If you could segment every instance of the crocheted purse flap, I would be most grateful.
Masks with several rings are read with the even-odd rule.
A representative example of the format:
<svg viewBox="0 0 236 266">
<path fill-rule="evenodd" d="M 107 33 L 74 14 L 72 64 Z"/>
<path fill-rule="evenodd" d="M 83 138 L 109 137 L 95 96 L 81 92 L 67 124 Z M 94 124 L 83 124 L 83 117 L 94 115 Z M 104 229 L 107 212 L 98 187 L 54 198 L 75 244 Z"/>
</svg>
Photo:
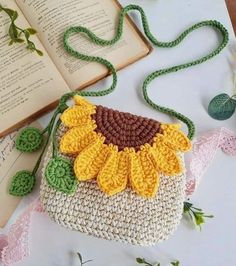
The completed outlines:
<svg viewBox="0 0 236 266">
<path fill-rule="evenodd" d="M 75 192 L 75 182 L 73 178 L 73 172 L 78 182 L 88 182 L 94 179 L 102 191 L 108 195 L 112 196 L 122 191 L 127 187 L 131 187 L 138 195 L 148 198 L 152 198 L 156 195 L 159 185 L 160 174 L 172 176 L 183 173 L 183 169 L 177 152 L 183 152 L 191 149 L 191 144 L 189 140 L 179 129 L 179 125 L 166 125 L 151 119 L 145 118 L 127 113 L 117 111 L 104 107 L 94 105 L 78 95 L 74 97 L 75 105 L 66 109 L 60 117 L 62 124 L 68 129 L 59 142 L 59 149 L 62 154 L 72 156 L 75 158 L 72 169 L 66 161 L 59 158 L 54 158 L 48 165 L 46 169 L 46 177 L 50 185 L 65 193 Z"/>
<path fill-rule="evenodd" d="M 139 148 L 147 143 L 151 145 L 153 144 L 153 140 L 156 134 L 161 132 L 161 124 L 157 121 L 128 113 L 122 112 L 101 106 L 96 106 L 96 112 L 90 116 L 95 121 L 96 125 L 95 132 L 99 133 L 105 137 L 104 144 L 112 144 L 117 146 L 119 151 L 123 150 L 126 148 L 133 148 L 137 151 L 141 149 Z"/>
</svg>

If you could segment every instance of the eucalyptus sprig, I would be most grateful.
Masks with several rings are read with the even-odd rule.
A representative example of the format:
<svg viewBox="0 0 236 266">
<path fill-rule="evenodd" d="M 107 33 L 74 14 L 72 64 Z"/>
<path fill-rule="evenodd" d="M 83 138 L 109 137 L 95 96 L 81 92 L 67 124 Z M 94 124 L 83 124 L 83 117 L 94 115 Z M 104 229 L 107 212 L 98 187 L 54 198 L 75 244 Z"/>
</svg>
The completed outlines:
<svg viewBox="0 0 236 266">
<path fill-rule="evenodd" d="M 78 257 L 80 261 L 80 265 L 82 266 L 86 264 L 87 263 L 91 262 L 93 260 L 88 260 L 84 262 L 83 261 L 82 256 L 78 251 L 77 253 Z"/>
<path fill-rule="evenodd" d="M 157 262 L 153 264 L 145 260 L 147 259 L 143 258 L 136 258 L 136 262 L 139 264 L 142 264 L 146 266 L 161 266 L 160 262 Z M 171 264 L 169 265 L 176 266 L 180 266 L 180 262 L 178 261 L 174 261 L 169 263 Z"/>
<path fill-rule="evenodd" d="M 215 216 L 211 215 L 206 215 L 203 211 L 202 209 L 194 207 L 192 203 L 188 202 L 184 202 L 184 214 L 189 217 L 191 221 L 201 229 L 201 225 L 205 223 L 205 219 L 203 218 L 212 218 Z"/>
<path fill-rule="evenodd" d="M 232 61 L 230 57 L 230 64 L 232 68 L 232 73 L 233 81 L 232 79 L 233 87 L 233 93 L 229 94 L 225 93 L 221 93 L 215 96 L 210 102 L 208 106 L 208 114 L 213 118 L 217 120 L 226 120 L 230 118 L 235 112 L 236 108 L 236 46 L 231 48 L 231 50 L 233 59 Z"/>
<path fill-rule="evenodd" d="M 11 45 L 15 43 L 26 43 L 26 47 L 29 51 L 34 52 L 36 52 L 39 56 L 43 56 L 43 52 L 36 48 L 35 44 L 30 40 L 30 36 L 35 34 L 37 33 L 35 29 L 31 28 L 29 28 L 23 29 L 16 25 L 15 22 L 18 17 L 18 12 L 14 10 L 7 8 L 3 7 L 0 3 L 0 12 L 5 12 L 9 17 L 11 21 L 8 32 L 10 39 L 9 45 Z M 22 39 L 22 35 L 24 36 Z"/>
</svg>

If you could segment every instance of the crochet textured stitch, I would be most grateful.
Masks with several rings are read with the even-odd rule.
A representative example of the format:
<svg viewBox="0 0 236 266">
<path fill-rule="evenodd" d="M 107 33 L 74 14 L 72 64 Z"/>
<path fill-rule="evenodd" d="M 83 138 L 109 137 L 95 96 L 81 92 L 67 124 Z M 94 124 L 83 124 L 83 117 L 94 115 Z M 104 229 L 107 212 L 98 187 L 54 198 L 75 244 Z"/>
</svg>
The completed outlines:
<svg viewBox="0 0 236 266">
<path fill-rule="evenodd" d="M 151 82 L 158 77 L 200 64 L 212 58 L 221 52 L 228 42 L 228 32 L 220 22 L 214 20 L 204 21 L 195 24 L 184 31 L 175 39 L 169 42 L 161 42 L 157 40 L 150 30 L 144 10 L 139 5 L 129 5 L 121 9 L 118 20 L 116 33 L 111 40 L 105 40 L 96 35 L 90 30 L 82 26 L 72 27 L 65 31 L 63 38 L 64 48 L 71 55 L 81 60 L 100 63 L 105 66 L 112 75 L 113 81 L 109 88 L 98 91 L 75 91 L 63 95 L 53 116 L 46 128 L 41 132 L 31 128 L 22 132 L 17 142 L 17 149 L 26 152 L 32 152 L 42 146 L 42 152 L 33 170 L 24 176 L 23 189 L 20 180 L 21 172 L 16 174 L 10 188 L 10 193 L 14 195 L 24 195 L 31 191 L 35 180 L 35 175 L 38 170 L 45 151 L 52 136 L 52 158 L 46 168 L 45 178 L 50 186 L 58 191 L 68 194 L 75 192 L 79 181 L 87 181 L 91 179 L 95 179 L 100 189 L 108 195 L 113 195 L 130 187 L 139 195 L 150 198 L 155 197 L 159 184 L 160 175 L 176 176 L 183 171 L 179 158 L 182 152 L 188 151 L 191 146 L 190 142 L 193 138 L 195 133 L 195 125 L 188 117 L 170 108 L 162 106 L 152 101 L 148 93 L 148 87 Z M 178 45 L 192 32 L 202 27 L 210 27 L 219 32 L 222 37 L 218 46 L 206 55 L 190 62 L 155 71 L 147 76 L 143 83 L 142 90 L 144 99 L 151 107 L 160 112 L 164 113 L 185 123 L 188 129 L 188 138 L 183 134 L 178 125 L 167 125 L 153 120 L 115 111 L 101 106 L 96 106 L 88 102 L 84 98 L 77 96 L 104 96 L 110 93 L 117 87 L 117 72 L 112 63 L 101 57 L 83 54 L 71 47 L 68 41 L 72 34 L 81 33 L 86 35 L 92 42 L 103 46 L 112 45 L 119 41 L 122 36 L 125 16 L 129 11 L 137 11 L 141 14 L 142 25 L 146 36 L 151 43 L 158 47 L 170 48 Z M 58 146 L 57 131 L 60 127 L 60 122 L 68 129 Z M 76 104 L 72 107 L 68 107 L 67 102 L 73 96 Z M 75 158 L 75 162 L 71 160 L 65 160 L 62 155 Z M 60 113 L 61 119 L 56 121 Z"/>
<path fill-rule="evenodd" d="M 60 142 L 60 152 L 62 153 L 76 156 L 74 164 L 74 171 L 78 181 L 87 181 L 95 178 L 100 189 L 105 193 L 109 195 L 113 195 L 124 190 L 129 185 L 138 195 L 150 198 L 156 195 L 159 184 L 159 176 L 161 173 L 166 175 L 173 176 L 182 173 L 183 169 L 177 152 L 185 152 L 191 149 L 191 142 L 179 129 L 179 125 L 168 125 L 162 124 L 154 120 L 133 115 L 128 113 L 124 113 L 100 106 L 95 106 L 79 96 L 75 96 L 74 99 L 76 105 L 65 110 L 61 116 L 61 120 L 65 126 L 69 128 L 67 132 L 62 138 Z M 46 176 L 49 174 L 46 168 Z"/>
<path fill-rule="evenodd" d="M 98 91 L 74 91 L 63 96 L 48 126 L 41 134 L 46 136 L 43 151 L 32 173 L 36 173 L 50 138 L 53 142 L 49 147 L 44 160 L 43 169 L 44 177 L 41 184 L 40 195 L 43 207 L 50 217 L 58 223 L 68 228 L 106 239 L 122 241 L 128 243 L 146 245 L 155 244 L 168 238 L 180 222 L 182 215 L 185 196 L 185 183 L 186 179 L 184 167 L 183 154 L 191 148 L 191 144 L 195 131 L 194 123 L 187 117 L 172 109 L 157 104 L 148 96 L 148 86 L 155 78 L 193 66 L 204 62 L 219 54 L 228 42 L 228 33 L 222 24 L 216 21 L 203 21 L 192 26 L 179 35 L 174 41 L 166 42 L 159 42 L 150 31 L 147 19 L 143 9 L 136 5 L 129 5 L 121 9 L 114 38 L 110 40 L 104 40 L 83 26 L 71 27 L 64 33 L 64 47 L 67 52 L 78 59 L 90 62 L 96 62 L 106 66 L 113 78 L 112 84 L 109 88 Z M 201 27 L 210 27 L 219 32 L 222 37 L 218 46 L 206 55 L 198 59 L 168 68 L 158 70 L 148 75 L 143 82 L 142 90 L 145 101 L 153 108 L 185 123 L 188 129 L 188 137 L 181 132 L 179 125 L 172 124 L 168 125 L 154 120 L 116 111 L 105 107 L 93 105 L 82 97 L 99 96 L 104 96 L 110 93 L 117 87 L 117 75 L 115 67 L 104 58 L 82 54 L 69 45 L 69 39 L 72 35 L 80 33 L 84 34 L 93 42 L 100 45 L 113 45 L 122 37 L 125 15 L 132 10 L 140 12 L 144 32 L 151 43 L 156 46 L 169 48 L 177 45 L 184 40 L 187 35 Z M 70 108 L 66 102 L 74 96 L 75 105 Z"/>
</svg>

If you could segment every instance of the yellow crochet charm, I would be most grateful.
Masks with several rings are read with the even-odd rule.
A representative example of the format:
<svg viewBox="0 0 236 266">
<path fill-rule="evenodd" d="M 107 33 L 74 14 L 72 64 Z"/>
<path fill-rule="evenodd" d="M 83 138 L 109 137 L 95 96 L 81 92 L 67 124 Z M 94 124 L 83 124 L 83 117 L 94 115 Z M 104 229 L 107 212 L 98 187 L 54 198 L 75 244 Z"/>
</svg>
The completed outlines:
<svg viewBox="0 0 236 266">
<path fill-rule="evenodd" d="M 183 170 L 181 162 L 179 158 L 179 152 L 185 152 L 191 150 L 191 143 L 187 137 L 180 131 L 180 126 L 175 124 L 162 124 L 154 120 L 116 111 L 100 106 L 95 106 L 80 96 L 75 96 L 74 99 L 76 105 L 65 110 L 61 116 L 61 120 L 64 125 L 69 128 L 65 135 L 60 139 L 60 152 L 67 155 L 72 155 L 76 156 L 74 163 L 74 171 L 78 181 L 87 181 L 92 179 L 96 179 L 98 185 L 103 192 L 111 196 L 116 194 L 124 190 L 129 186 L 139 195 L 144 197 L 151 198 L 155 196 L 157 192 L 159 184 L 159 179 L 161 174 L 171 176 L 181 174 Z"/>
</svg>

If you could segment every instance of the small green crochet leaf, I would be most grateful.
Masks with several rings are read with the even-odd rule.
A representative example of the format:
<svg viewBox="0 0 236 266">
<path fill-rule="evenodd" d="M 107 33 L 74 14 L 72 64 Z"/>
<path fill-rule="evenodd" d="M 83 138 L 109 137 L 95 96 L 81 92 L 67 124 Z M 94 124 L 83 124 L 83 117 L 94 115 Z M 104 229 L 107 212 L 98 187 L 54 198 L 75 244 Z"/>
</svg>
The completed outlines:
<svg viewBox="0 0 236 266">
<path fill-rule="evenodd" d="M 14 196 L 24 196 L 30 193 L 35 185 L 36 179 L 35 177 L 31 172 L 24 170 L 22 171 L 17 172 L 15 176 L 13 176 L 13 178 L 9 188 L 9 193 Z"/>
<path fill-rule="evenodd" d="M 63 192 L 67 194 L 71 194 L 75 192 L 77 188 L 77 181 L 74 175 L 74 172 L 70 161 L 57 157 L 55 158 L 51 159 L 47 165 L 45 172 L 45 176 L 48 183 L 51 187 L 59 191 Z"/>
<path fill-rule="evenodd" d="M 208 108 L 208 112 L 211 117 L 218 120 L 224 120 L 228 119 L 234 114 L 236 106 L 236 100 L 224 93 L 222 94 L 220 94 L 214 97 L 211 101 Z"/>
<path fill-rule="evenodd" d="M 42 146 L 43 142 L 43 136 L 39 129 L 32 127 L 28 127 L 24 129 L 20 132 L 20 133 L 16 140 L 16 149 L 22 152 L 33 152 L 37 150 Z"/>
</svg>

